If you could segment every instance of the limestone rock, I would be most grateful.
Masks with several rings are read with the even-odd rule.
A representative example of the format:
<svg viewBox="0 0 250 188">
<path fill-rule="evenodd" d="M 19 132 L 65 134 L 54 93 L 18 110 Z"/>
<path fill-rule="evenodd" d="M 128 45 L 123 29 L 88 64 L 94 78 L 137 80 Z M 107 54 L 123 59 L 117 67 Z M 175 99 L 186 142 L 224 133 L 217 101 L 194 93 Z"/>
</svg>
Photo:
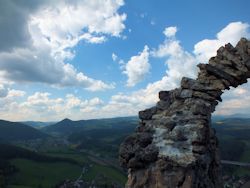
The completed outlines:
<svg viewBox="0 0 250 188">
<path fill-rule="evenodd" d="M 157 108 L 156 107 L 152 107 L 152 108 L 144 110 L 145 111 L 140 111 L 139 114 L 139 118 L 142 120 L 147 120 L 151 119 L 153 115 L 157 112 Z"/>
<path fill-rule="evenodd" d="M 227 44 L 217 50 L 217 55 L 209 60 L 209 64 L 199 64 L 200 71 L 196 80 L 184 77 L 181 79 L 181 87 L 170 91 L 159 91 L 159 101 L 156 106 L 139 112 L 140 123 L 135 133 L 131 135 L 121 144 L 119 157 L 121 165 L 128 170 L 128 181 L 126 185 L 127 188 L 208 188 L 221 188 L 220 161 L 218 149 L 218 142 L 215 131 L 211 127 L 211 115 L 221 98 L 223 91 L 231 86 L 236 87 L 241 84 L 245 83 L 250 76 L 250 42 L 243 37 L 234 48 L 231 44 Z"/>
</svg>

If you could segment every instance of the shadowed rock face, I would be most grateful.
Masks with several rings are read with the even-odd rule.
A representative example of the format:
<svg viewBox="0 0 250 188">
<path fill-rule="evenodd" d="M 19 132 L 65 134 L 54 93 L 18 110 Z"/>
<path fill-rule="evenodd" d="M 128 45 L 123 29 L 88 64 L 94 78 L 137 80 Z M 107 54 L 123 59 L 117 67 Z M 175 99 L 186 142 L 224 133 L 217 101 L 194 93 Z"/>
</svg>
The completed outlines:
<svg viewBox="0 0 250 188">
<path fill-rule="evenodd" d="M 199 64 L 200 71 L 196 80 L 183 77 L 181 83 L 181 87 L 170 91 L 163 91 L 159 92 L 159 101 L 156 106 L 139 112 L 140 121 L 136 131 L 121 144 L 119 157 L 121 165 L 128 170 L 128 180 L 126 186 L 128 188 L 174 188 L 178 187 L 183 188 L 222 188 L 220 172 L 220 161 L 218 153 L 218 141 L 215 135 L 215 131 L 211 127 L 211 113 L 214 112 L 218 101 L 222 101 L 220 97 L 225 89 L 229 89 L 230 86 L 236 87 L 246 82 L 250 75 L 250 42 L 246 39 L 242 38 L 234 48 L 230 43 L 218 49 L 216 56 L 211 58 L 208 64 Z"/>
</svg>

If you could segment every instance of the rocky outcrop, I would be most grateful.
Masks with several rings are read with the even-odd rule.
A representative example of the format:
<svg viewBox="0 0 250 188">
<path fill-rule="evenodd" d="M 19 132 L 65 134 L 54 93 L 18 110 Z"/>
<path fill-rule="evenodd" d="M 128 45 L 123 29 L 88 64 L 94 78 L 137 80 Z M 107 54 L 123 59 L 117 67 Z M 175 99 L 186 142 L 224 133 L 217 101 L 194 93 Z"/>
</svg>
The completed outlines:
<svg viewBox="0 0 250 188">
<path fill-rule="evenodd" d="M 121 165 L 128 170 L 128 180 L 126 186 L 128 188 L 174 188 L 178 187 L 183 188 L 218 188 L 222 187 L 220 172 L 220 161 L 218 153 L 218 141 L 215 135 L 215 131 L 211 127 L 211 113 L 215 111 L 216 106 L 221 99 L 222 92 L 231 86 L 236 87 L 246 82 L 250 75 L 250 42 L 246 39 L 242 38 L 234 48 L 230 43 L 218 49 L 216 56 L 211 58 L 208 64 L 199 64 L 200 71 L 197 78 L 198 79 L 182 78 L 181 87 L 170 91 L 163 91 L 159 92 L 159 101 L 156 106 L 139 112 L 140 121 L 136 131 L 121 144 L 119 157 Z"/>
</svg>

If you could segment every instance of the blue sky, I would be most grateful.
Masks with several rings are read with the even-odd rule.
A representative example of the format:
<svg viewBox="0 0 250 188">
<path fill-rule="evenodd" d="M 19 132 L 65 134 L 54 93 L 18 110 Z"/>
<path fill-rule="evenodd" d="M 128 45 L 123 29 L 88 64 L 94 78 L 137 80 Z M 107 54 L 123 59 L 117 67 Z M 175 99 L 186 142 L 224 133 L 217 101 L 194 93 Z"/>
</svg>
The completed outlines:
<svg viewBox="0 0 250 188">
<path fill-rule="evenodd" d="M 248 9 L 250 2 L 246 0 L 233 0 L 209 1 L 189 0 L 185 1 L 147 0 L 126 0 L 97 0 L 89 1 L 83 0 L 63 1 L 23 1 L 5 0 L 0 2 L 0 29 L 0 118 L 15 121 L 29 120 L 50 121 L 56 121 L 67 117 L 75 120 L 85 119 L 137 115 L 138 111 L 154 105 L 157 101 L 158 91 L 163 90 L 169 90 L 179 86 L 181 77 L 186 76 L 195 78 L 197 73 L 196 65 L 200 62 L 206 63 L 211 56 L 215 55 L 217 48 L 231 41 L 234 46 L 241 37 L 250 38 L 250 17 Z M 218 106 L 216 113 L 225 115 L 237 113 L 247 113 L 250 109 L 250 87 L 246 84 L 223 95 L 224 102 Z"/>
</svg>

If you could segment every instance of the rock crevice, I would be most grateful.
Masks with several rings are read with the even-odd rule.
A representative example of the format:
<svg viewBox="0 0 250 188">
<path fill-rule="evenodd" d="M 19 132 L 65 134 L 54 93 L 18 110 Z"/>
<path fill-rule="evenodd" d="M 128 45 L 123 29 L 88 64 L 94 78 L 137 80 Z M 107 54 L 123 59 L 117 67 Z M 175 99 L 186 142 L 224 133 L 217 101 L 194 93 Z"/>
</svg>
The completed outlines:
<svg viewBox="0 0 250 188">
<path fill-rule="evenodd" d="M 230 88 L 230 86 L 236 87 L 246 82 L 250 75 L 250 42 L 243 37 L 234 48 L 230 43 L 218 49 L 216 56 L 211 58 L 208 64 L 198 64 L 200 70 L 197 79 L 192 79 L 183 77 L 179 88 L 169 91 L 159 91 L 159 101 L 154 107 L 139 112 L 140 121 L 135 133 L 126 138 L 124 142 L 121 144 L 119 157 L 121 165 L 128 170 L 128 181 L 126 185 L 127 188 L 159 188 L 163 187 L 168 188 L 218 188 L 222 187 L 220 175 L 220 162 L 218 148 L 218 141 L 216 137 L 215 132 L 211 127 L 211 113 L 214 112 L 217 104 L 222 101 L 221 96 L 224 90 Z"/>
</svg>

